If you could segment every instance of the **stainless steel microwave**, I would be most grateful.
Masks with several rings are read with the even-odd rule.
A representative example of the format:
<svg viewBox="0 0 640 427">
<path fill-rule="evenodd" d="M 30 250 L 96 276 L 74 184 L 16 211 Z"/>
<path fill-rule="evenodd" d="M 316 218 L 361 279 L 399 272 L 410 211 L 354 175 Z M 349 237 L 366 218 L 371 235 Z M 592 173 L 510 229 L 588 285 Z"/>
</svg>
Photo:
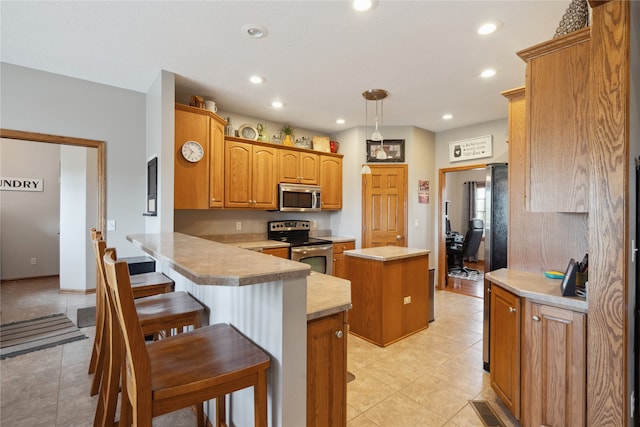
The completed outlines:
<svg viewBox="0 0 640 427">
<path fill-rule="evenodd" d="M 279 183 L 279 205 L 278 210 L 288 212 L 312 212 L 321 210 L 321 187 L 316 185 L 291 184 L 287 183 Z"/>
</svg>

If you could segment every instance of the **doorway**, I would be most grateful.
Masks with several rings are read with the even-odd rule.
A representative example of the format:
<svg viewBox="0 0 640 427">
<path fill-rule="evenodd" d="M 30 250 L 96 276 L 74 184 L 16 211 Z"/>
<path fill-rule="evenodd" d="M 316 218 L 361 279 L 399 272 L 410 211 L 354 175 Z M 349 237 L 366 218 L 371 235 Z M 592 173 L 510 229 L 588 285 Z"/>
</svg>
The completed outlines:
<svg viewBox="0 0 640 427">
<path fill-rule="evenodd" d="M 96 207 L 96 215 L 95 224 L 102 230 L 106 224 L 106 145 L 104 141 L 84 139 L 62 136 L 20 131 L 4 129 L 0 129 L 0 138 L 29 142 L 35 142 L 96 149 L 96 169 L 95 186 L 97 194 Z M 75 260 L 69 259 L 74 257 L 65 250 L 60 253 L 60 271 L 61 275 L 63 271 L 63 266 L 73 265 Z M 82 254 L 86 252 L 85 248 L 87 240 L 86 236 L 87 231 L 79 238 L 83 240 L 81 242 L 76 238 L 72 244 L 74 248 L 78 246 L 76 253 Z M 91 176 L 91 181 L 95 178 Z"/>
<path fill-rule="evenodd" d="M 445 221 L 446 183 L 447 174 L 452 174 L 454 173 L 486 168 L 486 164 L 471 165 L 449 168 L 439 169 L 438 212 L 438 269 L 437 288 L 443 290 L 447 283 L 448 272 L 447 261 L 446 240 L 445 235 L 446 225 Z"/>
<path fill-rule="evenodd" d="M 408 164 L 394 164 L 392 165 L 369 165 L 372 173 L 362 175 L 362 248 L 382 246 L 407 246 L 407 219 L 408 191 L 407 186 Z"/>
</svg>

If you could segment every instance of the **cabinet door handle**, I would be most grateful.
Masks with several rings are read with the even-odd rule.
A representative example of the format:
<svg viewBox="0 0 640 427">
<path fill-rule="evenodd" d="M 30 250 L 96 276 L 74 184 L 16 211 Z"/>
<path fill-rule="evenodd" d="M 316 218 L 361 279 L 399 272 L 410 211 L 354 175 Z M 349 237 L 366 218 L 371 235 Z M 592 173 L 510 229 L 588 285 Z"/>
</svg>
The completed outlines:
<svg viewBox="0 0 640 427">
<path fill-rule="evenodd" d="M 509 307 L 509 312 L 511 313 L 515 313 L 517 311 L 516 308 L 512 307 Z"/>
<path fill-rule="evenodd" d="M 541 319 L 537 316 L 536 315 L 532 316 L 532 319 L 537 322 L 541 321 L 539 320 Z"/>
<path fill-rule="evenodd" d="M 342 338 L 343 336 L 343 331 L 341 330 L 339 330 L 335 332 L 336 337 L 338 338 Z"/>
</svg>

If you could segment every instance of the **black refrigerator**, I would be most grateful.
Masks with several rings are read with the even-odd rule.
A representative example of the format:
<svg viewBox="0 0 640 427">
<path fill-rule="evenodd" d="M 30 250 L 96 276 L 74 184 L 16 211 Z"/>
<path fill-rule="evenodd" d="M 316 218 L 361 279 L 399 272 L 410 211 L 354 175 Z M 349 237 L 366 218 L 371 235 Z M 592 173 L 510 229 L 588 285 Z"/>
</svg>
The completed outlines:
<svg viewBox="0 0 640 427">
<path fill-rule="evenodd" d="M 484 268 L 485 273 L 507 267 L 508 217 L 508 163 L 492 163 L 487 165 L 486 170 L 485 197 L 485 245 Z M 483 345 L 483 370 L 490 371 L 489 349 L 490 305 L 490 283 L 485 277 L 484 285 Z"/>
</svg>

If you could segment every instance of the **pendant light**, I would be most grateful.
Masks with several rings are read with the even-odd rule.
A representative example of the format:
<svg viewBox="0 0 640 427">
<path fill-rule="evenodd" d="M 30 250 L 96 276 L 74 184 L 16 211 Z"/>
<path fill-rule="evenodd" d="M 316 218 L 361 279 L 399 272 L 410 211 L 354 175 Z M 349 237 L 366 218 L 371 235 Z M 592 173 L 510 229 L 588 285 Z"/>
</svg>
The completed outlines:
<svg viewBox="0 0 640 427">
<path fill-rule="evenodd" d="M 375 101 L 375 129 L 372 134 L 370 139 L 376 142 L 380 141 L 380 147 L 376 154 L 376 159 L 381 160 L 387 159 L 387 155 L 384 149 L 383 144 L 384 138 L 379 129 L 379 116 L 382 124 L 383 112 L 383 104 L 384 100 L 388 95 L 388 91 L 381 89 L 371 89 L 363 92 L 362 95 L 365 100 L 365 129 L 368 121 L 368 101 Z"/>
</svg>

